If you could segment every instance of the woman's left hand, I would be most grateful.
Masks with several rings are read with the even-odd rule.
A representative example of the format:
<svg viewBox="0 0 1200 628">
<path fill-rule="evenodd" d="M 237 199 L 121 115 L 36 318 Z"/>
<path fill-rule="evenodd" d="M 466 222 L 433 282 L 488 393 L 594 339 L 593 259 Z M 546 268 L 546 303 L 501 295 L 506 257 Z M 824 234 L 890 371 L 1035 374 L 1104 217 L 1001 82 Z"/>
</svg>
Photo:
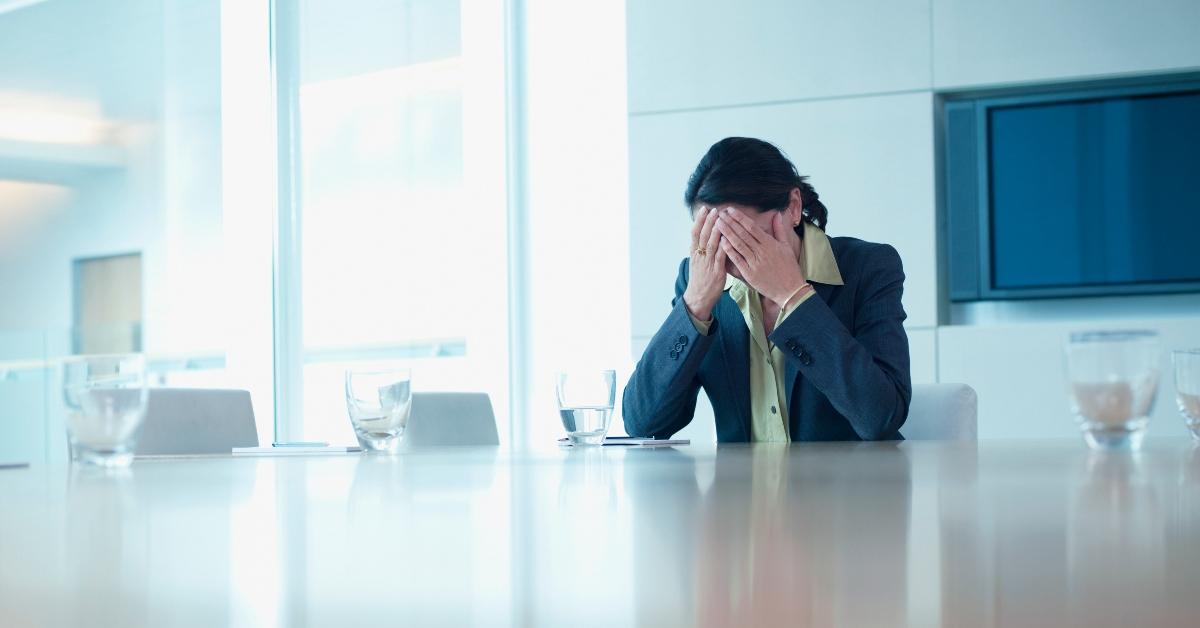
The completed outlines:
<svg viewBox="0 0 1200 628">
<path fill-rule="evenodd" d="M 794 231 L 785 226 L 781 212 L 774 212 L 772 219 L 772 233 L 765 232 L 748 217 L 734 209 L 726 207 L 722 209 L 715 226 L 722 235 L 721 246 L 747 283 L 758 292 L 782 308 L 807 283 L 798 263 L 793 243 L 799 239 Z"/>
</svg>

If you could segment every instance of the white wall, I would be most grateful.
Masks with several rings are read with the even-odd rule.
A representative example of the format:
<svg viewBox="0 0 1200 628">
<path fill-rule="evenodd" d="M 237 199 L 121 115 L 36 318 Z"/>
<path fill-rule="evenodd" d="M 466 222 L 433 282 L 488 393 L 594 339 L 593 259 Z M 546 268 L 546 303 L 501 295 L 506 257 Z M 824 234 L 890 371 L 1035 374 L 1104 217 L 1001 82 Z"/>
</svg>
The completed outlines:
<svg viewBox="0 0 1200 628">
<path fill-rule="evenodd" d="M 1192 0 L 1008 0 L 1004 2 L 967 2 L 960 0 L 933 0 L 931 9 L 932 21 L 934 88 L 939 89 L 1157 73 L 1200 67 L 1200 4 Z"/>
<path fill-rule="evenodd" d="M 956 326 L 941 317 L 937 282 L 934 135 L 935 94 L 942 90 L 1185 71 L 1200 68 L 1200 3 L 1188 0 L 1134 2 L 1070 0 L 991 3 L 932 0 L 826 2 L 771 0 L 742 3 L 672 0 L 628 3 L 632 347 L 635 359 L 666 315 L 678 262 L 687 253 L 687 213 L 681 200 L 686 178 L 709 145 L 727 135 L 752 135 L 778 144 L 810 179 L 830 209 L 829 233 L 892 243 L 903 256 L 907 278 L 904 298 L 915 382 L 966 381 L 980 392 L 980 437 L 1074 436 L 1062 386 L 1061 343 L 1069 329 L 1133 326 L 1160 330 L 1167 346 L 1200 344 L 1200 299 L 1149 297 L 977 308 L 955 315 Z M 1154 433 L 1184 436 L 1181 422 L 1169 413 L 1174 386 L 1164 381 Z M 686 430 L 694 438 L 713 438 L 710 409 Z"/>
</svg>

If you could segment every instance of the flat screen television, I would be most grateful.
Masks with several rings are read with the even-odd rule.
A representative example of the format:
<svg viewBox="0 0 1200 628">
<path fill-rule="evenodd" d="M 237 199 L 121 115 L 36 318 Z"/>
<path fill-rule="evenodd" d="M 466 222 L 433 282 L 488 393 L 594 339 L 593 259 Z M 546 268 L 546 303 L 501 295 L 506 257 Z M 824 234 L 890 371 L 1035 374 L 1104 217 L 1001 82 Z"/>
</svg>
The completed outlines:
<svg viewBox="0 0 1200 628">
<path fill-rule="evenodd" d="M 963 301 L 1179 292 L 1200 292 L 1200 83 L 1176 83 L 945 100 L 942 166 L 945 250 L 951 301 Z"/>
</svg>

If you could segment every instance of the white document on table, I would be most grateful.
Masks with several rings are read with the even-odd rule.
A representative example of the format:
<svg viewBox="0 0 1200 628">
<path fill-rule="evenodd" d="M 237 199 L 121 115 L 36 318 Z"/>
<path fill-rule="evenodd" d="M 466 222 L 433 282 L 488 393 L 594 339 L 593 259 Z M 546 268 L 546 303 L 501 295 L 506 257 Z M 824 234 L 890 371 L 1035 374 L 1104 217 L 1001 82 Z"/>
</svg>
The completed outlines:
<svg viewBox="0 0 1200 628">
<path fill-rule="evenodd" d="M 283 447 L 268 446 L 264 447 L 232 447 L 232 454 L 236 456 L 241 455 L 251 455 L 258 456 L 265 455 L 274 456 L 305 455 L 335 453 L 353 453 L 362 451 L 361 446 L 291 446 Z"/>
<path fill-rule="evenodd" d="M 629 446 L 648 447 L 667 446 L 686 445 L 690 444 L 690 439 L 662 439 L 622 436 L 611 436 L 604 439 L 603 446 Z M 564 446 L 572 446 L 567 438 L 560 438 L 557 443 Z"/>
</svg>

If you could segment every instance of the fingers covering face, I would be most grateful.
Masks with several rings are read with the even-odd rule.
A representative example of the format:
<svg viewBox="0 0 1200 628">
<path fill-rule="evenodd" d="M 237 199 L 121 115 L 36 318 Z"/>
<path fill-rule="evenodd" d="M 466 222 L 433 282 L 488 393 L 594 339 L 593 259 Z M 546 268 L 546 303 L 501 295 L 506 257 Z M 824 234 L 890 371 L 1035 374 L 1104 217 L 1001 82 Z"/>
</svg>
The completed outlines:
<svg viewBox="0 0 1200 628">
<path fill-rule="evenodd" d="M 693 249 L 697 248 L 700 241 L 702 228 L 705 223 L 705 219 L 711 214 L 716 212 L 709 212 L 709 208 L 702 206 L 695 214 L 693 226 L 691 230 L 692 246 Z"/>
<path fill-rule="evenodd" d="M 739 211 L 728 208 L 720 214 L 725 222 L 729 222 L 733 227 L 739 229 L 744 239 L 751 244 L 763 242 L 765 238 L 768 234 L 755 224 L 753 220 Z"/>
<path fill-rule="evenodd" d="M 713 234 L 718 233 L 715 227 L 718 212 L 714 209 L 702 208 L 706 213 L 696 244 L 697 247 L 706 247 L 710 252 L 715 247 L 715 243 L 709 244 Z"/>
<path fill-rule="evenodd" d="M 785 225 L 784 219 L 781 212 L 776 212 L 772 218 L 772 234 L 775 239 L 781 242 L 786 242 L 788 237 L 788 231 Z"/>
<path fill-rule="evenodd" d="M 750 258 L 755 257 L 754 252 L 754 247 L 758 245 L 757 241 L 751 240 L 751 236 L 741 225 L 722 216 L 717 224 L 717 229 L 721 234 L 743 258 Z"/>
<path fill-rule="evenodd" d="M 711 220 L 706 222 L 705 228 L 707 232 L 702 242 L 707 251 L 714 254 L 718 252 L 721 238 L 721 232 L 716 226 L 715 211 L 711 214 L 715 217 Z"/>
<path fill-rule="evenodd" d="M 729 260 L 733 262 L 737 269 L 744 274 L 748 271 L 748 265 L 745 258 L 736 248 L 728 238 L 721 239 L 721 251 L 727 256 Z"/>
</svg>

